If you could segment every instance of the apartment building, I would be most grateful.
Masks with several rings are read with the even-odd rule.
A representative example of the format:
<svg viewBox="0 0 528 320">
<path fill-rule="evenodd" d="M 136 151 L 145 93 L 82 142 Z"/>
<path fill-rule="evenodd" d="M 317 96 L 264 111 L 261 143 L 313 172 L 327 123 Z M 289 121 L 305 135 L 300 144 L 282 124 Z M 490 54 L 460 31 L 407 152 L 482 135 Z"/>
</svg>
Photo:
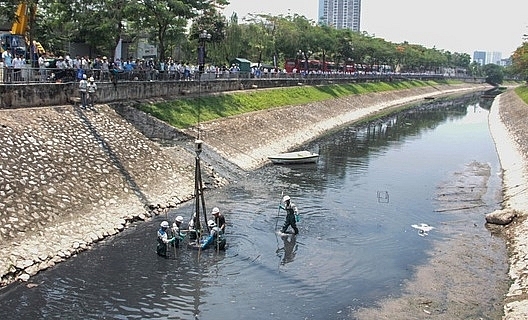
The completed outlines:
<svg viewBox="0 0 528 320">
<path fill-rule="evenodd" d="M 361 0 L 319 0 L 319 7 L 318 14 L 320 23 L 339 29 L 350 29 L 359 33 L 360 29 L 361 3 Z"/>
</svg>

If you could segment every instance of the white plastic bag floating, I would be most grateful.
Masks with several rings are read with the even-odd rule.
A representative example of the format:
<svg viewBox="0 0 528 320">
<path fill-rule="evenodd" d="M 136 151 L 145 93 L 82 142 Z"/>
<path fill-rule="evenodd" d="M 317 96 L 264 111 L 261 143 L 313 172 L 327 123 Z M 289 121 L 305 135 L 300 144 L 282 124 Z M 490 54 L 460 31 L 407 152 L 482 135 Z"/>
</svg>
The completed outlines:
<svg viewBox="0 0 528 320">
<path fill-rule="evenodd" d="M 416 224 L 410 225 L 414 228 L 419 230 L 419 234 L 422 236 L 424 236 L 428 235 L 428 232 L 435 228 L 427 224 L 423 223 L 420 224 Z"/>
</svg>

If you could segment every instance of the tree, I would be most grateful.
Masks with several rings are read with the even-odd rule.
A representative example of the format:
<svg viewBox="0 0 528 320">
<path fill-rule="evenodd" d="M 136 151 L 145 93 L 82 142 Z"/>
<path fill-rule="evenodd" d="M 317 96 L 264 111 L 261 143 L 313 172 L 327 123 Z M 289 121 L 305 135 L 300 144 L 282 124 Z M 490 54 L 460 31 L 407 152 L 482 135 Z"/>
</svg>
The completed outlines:
<svg viewBox="0 0 528 320">
<path fill-rule="evenodd" d="M 454 53 L 407 42 L 396 44 L 370 35 L 349 30 L 337 30 L 327 26 L 318 26 L 315 22 L 297 14 L 283 16 L 255 15 L 240 23 L 235 12 L 228 20 L 220 13 L 228 1 L 224 0 L 70 0 L 46 1 L 40 0 L 35 23 L 31 29 L 34 37 L 48 50 L 60 55 L 68 52 L 70 43 L 78 42 L 89 44 L 91 56 L 102 54 L 110 55 L 121 37 L 131 40 L 147 36 L 150 42 L 158 46 L 159 59 L 163 61 L 175 46 L 184 51 L 183 58 L 196 57 L 200 31 L 206 30 L 212 37 L 207 43 L 207 61 L 216 64 L 229 63 L 233 58 L 244 57 L 257 62 L 272 62 L 281 67 L 287 59 L 299 59 L 305 61 L 309 58 L 334 62 L 338 64 L 390 65 L 392 69 L 404 72 L 440 72 L 443 67 L 468 70 L 471 60 L 468 54 Z M 513 56 L 514 64 L 512 68 L 517 74 L 527 78 L 526 55 L 527 48 L 524 44 Z M 13 21 L 16 7 L 20 0 L 0 0 L 0 16 L 5 21 Z M 191 28 L 187 32 L 188 21 L 192 21 Z M 473 75 L 478 70 L 472 68 Z"/>
<path fill-rule="evenodd" d="M 225 40 L 219 49 L 223 58 L 222 61 L 228 66 L 231 60 L 237 57 L 241 51 L 243 46 L 242 42 L 240 40 L 242 36 L 242 28 L 238 22 L 238 16 L 234 12 L 227 25 L 225 33 Z"/>
<path fill-rule="evenodd" d="M 199 36 L 201 32 L 205 31 L 212 36 L 207 41 L 206 45 L 207 49 L 205 53 L 209 63 L 217 64 L 223 59 L 221 53 L 220 45 L 224 42 L 226 35 L 226 30 L 228 23 L 226 18 L 221 14 L 221 10 L 227 2 L 223 1 L 217 1 L 216 5 L 212 5 L 204 9 L 201 15 L 200 15 L 194 19 L 189 32 L 188 37 L 196 49 L 198 47 L 197 43 L 200 41 Z"/>
<path fill-rule="evenodd" d="M 521 46 L 516 49 L 512 56 L 512 73 L 519 76 L 524 80 L 528 81 L 528 42 L 524 42 Z"/>
<path fill-rule="evenodd" d="M 487 64 L 483 66 L 483 72 L 486 76 L 486 82 L 493 85 L 497 85 L 502 83 L 503 81 L 504 76 L 503 69 L 501 66 L 494 64 Z"/>
<path fill-rule="evenodd" d="M 167 34 L 174 34 L 183 33 L 188 20 L 193 18 L 205 9 L 210 8 L 212 1 L 188 0 L 139 0 L 129 4 L 127 13 L 137 25 L 147 32 L 152 31 L 158 44 L 159 60 L 164 61 L 167 53 Z"/>
<path fill-rule="evenodd" d="M 125 16 L 128 4 L 123 0 L 64 0 L 62 1 L 43 1 L 39 3 L 37 22 L 36 39 L 45 45 L 46 51 L 57 54 L 62 54 L 69 53 L 69 45 L 72 43 L 87 43 L 93 50 L 93 54 L 113 54 L 113 50 L 125 28 Z"/>
</svg>

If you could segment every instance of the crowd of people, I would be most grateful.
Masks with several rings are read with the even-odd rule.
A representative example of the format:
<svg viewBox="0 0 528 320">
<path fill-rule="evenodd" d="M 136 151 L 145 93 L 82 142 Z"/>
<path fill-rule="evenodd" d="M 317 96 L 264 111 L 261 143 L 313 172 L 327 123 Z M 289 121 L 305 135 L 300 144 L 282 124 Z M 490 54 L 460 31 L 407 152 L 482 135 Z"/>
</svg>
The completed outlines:
<svg viewBox="0 0 528 320">
<path fill-rule="evenodd" d="M 57 56 L 46 53 L 41 53 L 31 67 L 24 57 L 20 55 L 13 57 L 11 51 L 3 51 L 1 58 L 3 68 L 2 79 L 4 83 L 27 82 L 69 82 L 80 81 L 85 73 L 88 78 L 92 77 L 98 82 L 115 81 L 119 79 L 131 81 L 185 80 L 195 80 L 197 76 L 204 73 L 213 74 L 214 78 L 227 77 L 231 75 L 240 73 L 240 66 L 236 64 L 228 66 L 205 65 L 201 67 L 197 65 L 181 61 L 177 61 L 171 57 L 161 61 L 153 57 L 141 58 L 114 59 L 103 56 L 92 57 L 77 55 L 73 57 L 67 54 Z M 260 77 L 264 73 L 285 72 L 273 69 L 258 68 L 254 66 L 249 73 L 251 77 Z M 24 68 L 29 71 L 23 73 Z"/>
<path fill-rule="evenodd" d="M 253 64 L 248 68 L 236 63 L 221 66 L 209 64 L 203 66 L 176 60 L 171 57 L 160 61 L 154 57 L 136 58 L 131 57 L 122 60 L 118 58 L 114 59 L 103 56 L 92 57 L 77 55 L 73 57 L 67 54 L 63 56 L 55 56 L 45 53 L 40 54 L 32 66 L 29 66 L 23 56 L 14 56 L 8 51 L 3 51 L 2 56 L 3 70 L 2 81 L 6 83 L 23 82 L 72 82 L 81 80 L 83 73 L 99 82 L 124 80 L 129 81 L 154 81 L 181 80 L 186 81 L 203 79 L 204 73 L 207 80 L 223 78 L 242 77 L 256 78 L 309 76 L 315 77 L 339 75 L 340 71 L 302 70 L 295 68 L 289 72 L 285 69 L 267 65 Z M 358 76 L 357 72 L 348 74 L 352 76 Z"/>
</svg>

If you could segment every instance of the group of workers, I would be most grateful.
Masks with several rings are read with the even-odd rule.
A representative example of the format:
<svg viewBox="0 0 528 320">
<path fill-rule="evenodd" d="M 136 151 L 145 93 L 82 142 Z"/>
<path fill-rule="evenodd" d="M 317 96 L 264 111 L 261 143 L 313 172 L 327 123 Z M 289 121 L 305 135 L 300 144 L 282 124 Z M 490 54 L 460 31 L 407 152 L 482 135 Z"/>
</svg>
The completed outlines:
<svg viewBox="0 0 528 320">
<path fill-rule="evenodd" d="M 84 109 L 88 108 L 94 109 L 95 94 L 97 89 L 97 86 L 93 77 L 90 77 L 88 80 L 86 74 L 82 74 L 82 78 L 79 82 L 79 89 L 81 101 L 81 107 Z"/>
<path fill-rule="evenodd" d="M 168 221 L 162 221 L 157 232 L 157 254 L 166 258 L 167 254 L 168 245 L 172 245 L 178 247 L 180 242 L 184 240 L 189 233 L 191 239 L 195 240 L 196 248 L 203 249 L 213 246 L 219 250 L 225 250 L 226 241 L 224 236 L 226 225 L 225 217 L 220 212 L 219 207 L 214 207 L 211 213 L 214 219 L 208 220 L 207 225 L 210 231 L 209 235 L 201 237 L 200 231 L 194 227 L 199 224 L 199 218 L 195 213 L 189 222 L 186 230 L 182 228 L 184 218 L 181 216 L 177 216 L 171 228 Z M 294 234 L 297 235 L 299 231 L 297 225 L 299 218 L 298 207 L 292 202 L 290 197 L 287 195 L 281 199 L 281 202 L 278 208 L 286 211 L 286 218 L 281 230 L 283 234 L 287 232 L 290 226 L 293 230 Z"/>
<path fill-rule="evenodd" d="M 190 238 L 195 240 L 196 248 L 205 249 L 213 245 L 219 250 L 224 250 L 226 242 L 224 235 L 226 226 L 225 218 L 221 213 L 218 207 L 214 207 L 212 211 L 213 219 L 208 220 L 207 225 L 210 230 L 210 234 L 202 238 L 201 235 L 201 230 L 194 227 L 199 223 L 196 212 L 188 224 L 187 229 L 183 229 L 183 223 L 184 219 L 181 215 L 176 217 L 171 228 L 167 220 L 161 222 L 159 230 L 157 232 L 157 254 L 166 258 L 168 246 L 171 245 L 178 247 L 181 241 L 185 239 L 189 233 Z"/>
</svg>

